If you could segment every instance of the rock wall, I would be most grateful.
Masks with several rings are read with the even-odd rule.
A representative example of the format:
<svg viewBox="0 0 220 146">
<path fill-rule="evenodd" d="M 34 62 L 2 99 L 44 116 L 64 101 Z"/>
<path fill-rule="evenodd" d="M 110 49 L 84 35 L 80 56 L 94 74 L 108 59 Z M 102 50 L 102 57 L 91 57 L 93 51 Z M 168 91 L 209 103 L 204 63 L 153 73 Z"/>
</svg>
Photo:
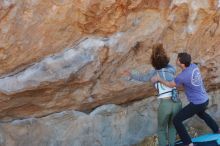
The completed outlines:
<svg viewBox="0 0 220 146">
<path fill-rule="evenodd" d="M 53 0 L 49 1 L 37 0 L 10 0 L 12 1 L 2 0 L 0 4 L 0 114 L 1 122 L 8 122 L 20 119 L 26 119 L 31 117 L 39 119 L 54 113 L 72 110 L 89 113 L 98 107 L 108 104 L 124 105 L 154 95 L 154 90 L 149 83 L 145 84 L 136 82 L 129 82 L 120 74 L 126 69 L 133 70 L 137 70 L 141 72 L 148 71 L 152 68 L 149 61 L 152 46 L 157 43 L 163 43 L 164 46 L 171 59 L 171 63 L 175 64 L 177 52 L 186 51 L 192 54 L 193 61 L 199 64 L 205 83 L 207 89 L 210 94 L 216 92 L 215 97 L 217 101 L 220 84 L 220 47 L 220 30 L 219 26 L 220 16 L 220 2 L 216 0 L 139 0 L 135 1 L 125 0 L 83 0 L 79 1 L 63 0 Z"/>
<path fill-rule="evenodd" d="M 40 146 L 96 146 L 127 146 L 138 143 L 143 140 L 145 136 L 155 133 L 156 125 L 154 124 L 156 115 L 155 112 L 156 108 L 151 105 L 152 101 L 147 99 L 149 102 L 143 101 L 127 107 L 123 107 L 117 106 L 112 104 L 99 107 L 89 114 L 87 114 L 75 111 L 66 111 L 61 113 L 53 114 L 49 116 L 41 118 L 35 119 L 35 118 L 23 120 L 18 120 L 14 121 L 9 124 L 4 124 L 0 127 L 3 132 L 1 135 L 1 145 L 15 146 L 19 145 L 26 146 Z M 16 131 L 15 133 L 12 131 Z"/>
<path fill-rule="evenodd" d="M 71 146 L 130 146 L 155 146 L 159 143 L 156 136 L 157 128 L 157 116 L 158 100 L 154 97 L 150 97 L 134 103 L 133 103 L 120 106 L 112 104 L 105 105 L 98 107 L 90 113 L 84 113 L 72 110 L 56 113 L 40 118 L 31 118 L 20 120 L 15 120 L 11 122 L 2 123 L 0 130 L 0 145 L 3 146 Z M 191 135 L 195 136 L 202 133 L 207 133 L 211 130 L 206 126 L 204 121 L 195 116 L 195 117 L 188 120 L 186 124 Z M 219 91 L 210 93 L 210 103 L 208 112 L 220 123 L 220 102 Z M 182 93 L 181 98 L 184 105 L 187 104 L 185 96 Z"/>
</svg>

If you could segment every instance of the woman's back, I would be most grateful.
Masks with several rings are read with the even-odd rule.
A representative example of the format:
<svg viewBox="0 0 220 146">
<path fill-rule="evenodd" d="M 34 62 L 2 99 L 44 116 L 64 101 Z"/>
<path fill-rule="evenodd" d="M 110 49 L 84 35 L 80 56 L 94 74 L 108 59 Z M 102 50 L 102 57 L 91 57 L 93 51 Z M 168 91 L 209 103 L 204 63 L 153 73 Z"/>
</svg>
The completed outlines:
<svg viewBox="0 0 220 146">
<path fill-rule="evenodd" d="M 174 77 L 176 76 L 174 76 L 176 72 L 176 70 L 173 66 L 168 64 L 166 67 L 159 70 L 155 70 L 155 74 L 159 74 L 159 76 L 165 80 L 170 81 L 174 80 Z M 158 91 L 158 96 L 159 94 L 158 98 L 171 97 L 172 95 L 171 91 L 172 91 L 173 88 L 168 87 L 158 82 L 158 83 L 155 84 L 155 87 Z"/>
</svg>

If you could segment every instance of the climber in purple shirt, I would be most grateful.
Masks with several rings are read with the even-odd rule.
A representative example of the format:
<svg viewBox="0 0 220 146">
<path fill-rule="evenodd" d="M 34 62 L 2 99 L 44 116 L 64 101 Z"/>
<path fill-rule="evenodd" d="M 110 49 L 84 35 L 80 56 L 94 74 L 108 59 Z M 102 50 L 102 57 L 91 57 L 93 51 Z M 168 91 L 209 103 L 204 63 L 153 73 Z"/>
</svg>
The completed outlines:
<svg viewBox="0 0 220 146">
<path fill-rule="evenodd" d="M 206 124 L 211 128 L 214 133 L 220 133 L 220 129 L 216 123 L 205 111 L 208 105 L 209 99 L 208 100 L 208 95 L 204 87 L 200 71 L 196 64 L 191 64 L 191 58 L 190 54 L 183 52 L 185 53 L 179 53 L 176 62 L 177 66 L 179 66 L 182 70 L 182 72 L 173 80 L 175 81 L 170 81 L 170 82 L 163 79 L 158 76 L 155 76 L 151 79 L 153 83 L 158 81 L 165 85 L 169 87 L 183 86 L 186 95 L 189 102 L 189 104 L 187 105 L 181 110 L 177 113 L 173 120 L 174 125 L 181 139 L 186 146 L 193 146 L 193 144 L 190 137 L 185 128 L 183 124 L 183 121 L 195 115 L 195 114 L 205 121 Z"/>
<path fill-rule="evenodd" d="M 201 104 L 207 101 L 208 100 L 208 96 L 206 91 L 205 90 L 201 76 L 200 72 L 196 64 L 191 64 L 183 70 L 175 79 L 174 81 L 175 81 L 176 86 L 180 86 L 183 85 L 185 90 L 185 93 L 187 97 L 188 101 L 194 104 Z"/>
</svg>

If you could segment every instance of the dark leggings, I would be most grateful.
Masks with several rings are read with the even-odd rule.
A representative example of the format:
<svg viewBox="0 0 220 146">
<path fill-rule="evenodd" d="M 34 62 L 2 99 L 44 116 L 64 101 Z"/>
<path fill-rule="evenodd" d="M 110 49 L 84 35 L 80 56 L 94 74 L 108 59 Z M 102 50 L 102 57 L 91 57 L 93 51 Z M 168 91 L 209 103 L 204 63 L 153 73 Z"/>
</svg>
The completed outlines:
<svg viewBox="0 0 220 146">
<path fill-rule="evenodd" d="M 177 113 L 178 114 L 174 117 L 173 122 L 178 134 L 185 145 L 192 143 L 191 139 L 185 128 L 183 124 L 183 121 L 195 115 L 195 114 L 199 116 L 200 118 L 204 120 L 207 125 L 211 128 L 214 133 L 217 133 L 219 128 L 217 124 L 205 111 L 209 102 L 209 100 L 208 100 L 204 103 L 200 104 L 196 105 L 197 104 L 190 103 Z"/>
</svg>

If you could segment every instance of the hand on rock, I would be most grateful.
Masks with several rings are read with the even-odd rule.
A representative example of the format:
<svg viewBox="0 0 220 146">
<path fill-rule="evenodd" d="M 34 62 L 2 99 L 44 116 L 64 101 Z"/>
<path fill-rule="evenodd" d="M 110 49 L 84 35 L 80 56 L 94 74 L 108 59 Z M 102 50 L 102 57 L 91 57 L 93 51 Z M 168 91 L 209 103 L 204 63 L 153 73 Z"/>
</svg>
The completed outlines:
<svg viewBox="0 0 220 146">
<path fill-rule="evenodd" d="M 130 76 L 131 74 L 129 70 L 125 70 L 122 72 L 122 76 Z"/>
</svg>

